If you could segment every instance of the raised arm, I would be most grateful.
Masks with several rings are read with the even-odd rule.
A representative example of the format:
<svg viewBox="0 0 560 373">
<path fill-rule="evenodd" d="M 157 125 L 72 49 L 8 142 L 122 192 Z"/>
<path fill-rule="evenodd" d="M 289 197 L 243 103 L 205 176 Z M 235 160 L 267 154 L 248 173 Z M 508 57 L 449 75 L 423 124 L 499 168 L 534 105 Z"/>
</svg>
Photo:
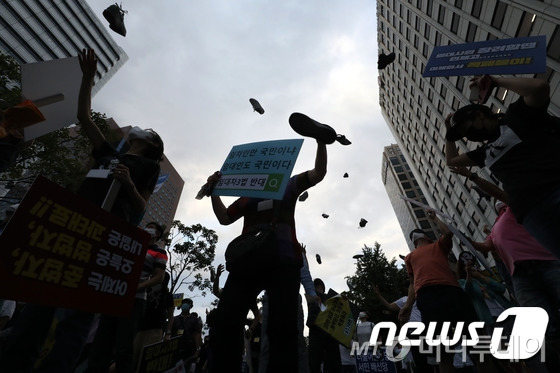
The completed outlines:
<svg viewBox="0 0 560 373">
<path fill-rule="evenodd" d="M 219 196 L 215 195 L 211 195 L 212 208 L 220 224 L 224 225 L 228 225 L 234 222 L 228 215 L 226 207 Z M 213 185 L 218 182 L 221 177 L 221 173 L 218 171 L 208 177 L 207 182 L 208 185 Z"/>
<path fill-rule="evenodd" d="M 395 303 L 389 303 L 381 294 L 377 286 L 375 284 L 371 286 L 374 292 L 380 301 L 383 307 L 387 310 L 397 313 L 401 310 L 400 309 Z"/>
<path fill-rule="evenodd" d="M 322 181 L 327 173 L 327 153 L 326 146 L 324 143 L 317 141 L 317 148 L 316 152 L 315 165 L 313 169 L 308 171 L 308 177 L 311 184 L 314 185 Z"/>
<path fill-rule="evenodd" d="M 496 185 L 480 177 L 476 174 L 472 172 L 465 167 L 450 167 L 450 170 L 453 172 L 466 177 L 477 185 L 482 190 L 486 193 L 495 198 L 507 204 L 507 194 L 500 188 Z"/>
<path fill-rule="evenodd" d="M 452 239 L 450 238 L 454 235 L 453 234 L 449 229 L 447 225 L 440 219 L 437 216 L 434 211 L 428 211 L 427 214 L 430 219 L 436 224 L 442 235 L 443 236 L 447 239 Z"/>
<path fill-rule="evenodd" d="M 474 166 L 477 164 L 472 160 L 465 154 L 460 154 L 456 145 L 455 141 L 448 140 L 446 135 L 445 153 L 446 159 L 446 164 L 449 166 Z M 451 120 L 454 113 L 450 113 L 445 120 L 445 124 L 447 131 L 451 126 Z"/>
<path fill-rule="evenodd" d="M 82 78 L 78 98 L 77 118 L 79 121 L 83 130 L 92 143 L 94 147 L 98 147 L 101 143 L 105 141 L 105 137 L 97 126 L 93 121 L 91 117 L 91 93 L 97 68 L 97 59 L 94 50 L 90 48 L 91 49 L 83 49 L 82 51 L 78 56 L 79 61 L 82 72 Z"/>
<path fill-rule="evenodd" d="M 550 86 L 545 80 L 533 78 L 510 77 L 506 78 L 490 76 L 493 86 L 501 87 L 514 92 L 523 97 L 526 104 L 531 107 L 541 107 L 548 102 L 550 94 Z M 470 86 L 476 85 L 482 77 L 476 77 L 471 80 Z"/>
</svg>

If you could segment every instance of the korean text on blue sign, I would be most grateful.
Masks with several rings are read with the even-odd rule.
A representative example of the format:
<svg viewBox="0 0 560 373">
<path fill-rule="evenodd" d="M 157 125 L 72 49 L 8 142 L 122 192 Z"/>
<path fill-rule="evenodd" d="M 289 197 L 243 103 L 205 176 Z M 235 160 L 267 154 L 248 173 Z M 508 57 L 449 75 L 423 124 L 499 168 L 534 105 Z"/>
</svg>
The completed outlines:
<svg viewBox="0 0 560 373">
<path fill-rule="evenodd" d="M 234 146 L 228 155 L 221 169 L 222 176 L 212 194 L 228 196 L 241 196 L 271 199 L 282 199 L 286 187 L 304 139 L 287 140 L 265 141 Z"/>
<path fill-rule="evenodd" d="M 532 37 L 492 40 L 463 44 L 443 46 L 435 46 L 423 74 L 423 77 L 450 76 L 497 74 L 503 75 L 518 74 L 533 74 L 546 72 L 546 36 L 532 36 Z"/>
<path fill-rule="evenodd" d="M 366 354 L 356 354 L 354 355 L 356 363 L 356 371 L 359 373 L 397 373 L 396 367 L 394 362 L 390 361 L 386 353 L 386 349 L 378 349 L 376 354 L 373 354 L 370 348 Z"/>
</svg>

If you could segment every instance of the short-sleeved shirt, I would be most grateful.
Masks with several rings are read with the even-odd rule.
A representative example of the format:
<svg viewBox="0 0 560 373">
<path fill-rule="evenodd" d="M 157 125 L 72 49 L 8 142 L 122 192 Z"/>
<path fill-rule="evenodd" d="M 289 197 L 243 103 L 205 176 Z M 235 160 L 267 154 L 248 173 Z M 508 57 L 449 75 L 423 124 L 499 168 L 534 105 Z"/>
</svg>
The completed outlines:
<svg viewBox="0 0 560 373">
<path fill-rule="evenodd" d="M 426 286 L 437 285 L 447 285 L 460 287 L 449 265 L 448 256 L 452 249 L 452 236 L 442 236 L 436 241 L 429 244 L 417 247 L 405 257 L 405 263 L 408 273 L 414 276 L 414 288 L 416 295 L 421 288 Z"/>
<path fill-rule="evenodd" d="M 91 168 L 96 169 L 110 169 L 111 161 L 117 159 L 129 169 L 130 176 L 137 190 L 141 194 L 147 192 L 152 193 L 157 181 L 159 175 L 160 169 L 158 162 L 145 157 L 127 154 L 121 154 L 107 142 L 103 142 L 101 146 L 94 148 L 92 154 L 95 160 L 95 165 Z M 101 206 L 108 192 L 114 178 L 110 174 L 108 178 L 92 178 L 86 177 L 79 190 L 78 195 L 95 204 Z M 134 213 L 131 201 L 127 192 L 123 187 L 121 189 L 110 212 L 133 224 L 138 224 L 142 216 Z"/>
<path fill-rule="evenodd" d="M 500 133 L 498 139 L 465 154 L 480 167 L 487 166 L 503 185 L 503 189 L 507 193 L 509 205 L 519 221 L 530 211 L 532 207 L 560 188 L 560 140 L 558 134 L 553 133 L 557 125 L 547 111 L 547 104 L 540 108 L 527 107 L 522 97 L 510 105 L 500 123 Z"/>
<path fill-rule="evenodd" d="M 242 197 L 233 202 L 227 209 L 228 216 L 234 221 L 242 217 L 244 218 L 243 232 L 247 232 L 251 228 L 269 224 L 275 220 L 276 224 L 275 230 L 278 244 L 277 248 L 278 252 L 279 261 L 285 264 L 292 264 L 301 268 L 303 261 L 301 248 L 296 237 L 295 220 L 295 208 L 298 196 L 304 191 L 312 186 L 306 172 L 291 177 L 288 183 L 282 201 L 275 200 L 272 205 L 268 204 L 269 208 L 263 210 L 262 206 L 267 205 L 266 200 L 255 198 Z M 280 209 L 276 213 L 275 209 Z"/>
<path fill-rule="evenodd" d="M 143 267 L 140 278 L 140 282 L 148 280 L 153 273 L 154 269 L 159 268 L 165 270 L 166 268 L 168 258 L 165 250 L 161 248 L 156 245 L 150 245 L 146 253 Z M 142 289 L 136 293 L 136 298 L 147 299 L 147 289 Z"/>
<path fill-rule="evenodd" d="M 494 246 L 498 251 L 503 262 L 508 269 L 512 276 L 515 270 L 515 263 L 530 260 L 554 261 L 559 259 L 545 248 L 520 224 L 516 220 L 510 209 L 506 208 L 505 212 L 499 216 L 492 228 L 492 231 L 488 238 L 491 240 Z"/>
</svg>

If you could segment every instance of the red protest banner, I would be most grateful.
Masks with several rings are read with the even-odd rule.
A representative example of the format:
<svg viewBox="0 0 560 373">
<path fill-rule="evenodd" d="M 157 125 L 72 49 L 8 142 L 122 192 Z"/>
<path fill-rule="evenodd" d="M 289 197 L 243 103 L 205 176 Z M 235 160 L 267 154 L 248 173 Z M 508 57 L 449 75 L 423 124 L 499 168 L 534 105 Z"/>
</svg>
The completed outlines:
<svg viewBox="0 0 560 373">
<path fill-rule="evenodd" d="M 38 176 L 0 237 L 0 280 L 5 286 L 0 287 L 0 298 L 17 300 L 51 306 L 77 309 L 92 312 L 126 316 L 130 313 L 144 261 L 149 238 L 147 233 L 83 199 L 43 177 Z"/>
</svg>

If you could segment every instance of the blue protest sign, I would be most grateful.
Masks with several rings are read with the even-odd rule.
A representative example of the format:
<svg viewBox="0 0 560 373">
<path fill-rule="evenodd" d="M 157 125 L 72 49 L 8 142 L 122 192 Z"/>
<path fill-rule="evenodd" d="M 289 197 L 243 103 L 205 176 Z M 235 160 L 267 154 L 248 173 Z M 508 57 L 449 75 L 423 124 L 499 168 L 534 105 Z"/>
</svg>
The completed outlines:
<svg viewBox="0 0 560 373">
<path fill-rule="evenodd" d="M 371 348 L 367 354 L 355 354 L 356 366 L 356 371 L 359 373 L 372 373 L 376 372 L 391 373 L 397 373 L 396 366 L 394 362 L 389 360 L 387 356 L 385 348 L 378 348 L 375 354 L 373 354 Z"/>
<path fill-rule="evenodd" d="M 472 76 L 488 74 L 493 75 L 529 74 L 542 73 L 546 72 L 546 35 L 485 41 L 470 43 L 435 47 L 423 73 L 424 77 L 471 75 Z"/>
<path fill-rule="evenodd" d="M 242 196 L 269 199 L 282 199 L 286 187 L 304 139 L 292 139 L 258 142 L 234 146 L 228 155 L 220 171 L 222 175 L 213 192 L 214 195 L 233 196 Z"/>
</svg>

